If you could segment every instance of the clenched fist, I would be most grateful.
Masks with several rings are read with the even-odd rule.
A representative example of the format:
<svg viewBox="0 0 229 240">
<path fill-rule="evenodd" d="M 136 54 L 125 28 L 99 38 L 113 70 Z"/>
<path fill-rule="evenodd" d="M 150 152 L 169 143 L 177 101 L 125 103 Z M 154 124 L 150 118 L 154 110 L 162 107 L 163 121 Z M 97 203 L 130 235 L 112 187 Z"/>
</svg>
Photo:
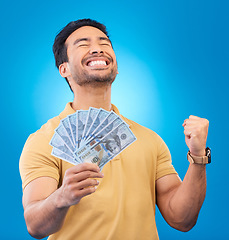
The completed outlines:
<svg viewBox="0 0 229 240">
<path fill-rule="evenodd" d="M 192 115 L 187 119 L 185 120 L 182 126 L 184 127 L 185 140 L 188 147 L 192 155 L 199 156 L 203 156 L 205 155 L 205 151 L 207 138 L 208 132 L 209 122 L 207 119 L 196 117 L 198 116 L 192 116 Z"/>
</svg>

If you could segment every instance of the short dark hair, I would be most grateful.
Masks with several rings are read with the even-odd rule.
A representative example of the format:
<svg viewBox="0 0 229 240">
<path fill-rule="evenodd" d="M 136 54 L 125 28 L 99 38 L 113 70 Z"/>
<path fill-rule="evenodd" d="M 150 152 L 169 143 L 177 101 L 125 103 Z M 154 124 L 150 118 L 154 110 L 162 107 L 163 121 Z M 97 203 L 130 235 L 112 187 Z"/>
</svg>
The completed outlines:
<svg viewBox="0 0 229 240">
<path fill-rule="evenodd" d="M 67 49 L 66 45 L 65 44 L 66 39 L 70 36 L 73 32 L 81 27 L 86 26 L 91 26 L 99 29 L 100 30 L 109 38 L 106 28 L 105 24 L 104 26 L 103 24 L 91 19 L 79 19 L 79 20 L 68 23 L 57 35 L 54 42 L 53 47 L 53 52 L 54 54 L 56 67 L 59 69 L 59 67 L 62 63 L 67 62 L 68 62 Z"/>
</svg>

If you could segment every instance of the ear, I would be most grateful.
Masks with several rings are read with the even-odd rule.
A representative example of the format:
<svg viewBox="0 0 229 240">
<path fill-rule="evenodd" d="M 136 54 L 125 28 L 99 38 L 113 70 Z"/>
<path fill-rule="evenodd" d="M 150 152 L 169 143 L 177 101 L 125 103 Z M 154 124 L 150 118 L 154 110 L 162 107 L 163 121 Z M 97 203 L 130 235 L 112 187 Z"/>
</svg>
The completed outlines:
<svg viewBox="0 0 229 240">
<path fill-rule="evenodd" d="M 69 64 L 66 62 L 62 63 L 59 67 L 59 72 L 62 77 L 65 78 L 69 77 L 71 74 L 69 68 Z"/>
</svg>

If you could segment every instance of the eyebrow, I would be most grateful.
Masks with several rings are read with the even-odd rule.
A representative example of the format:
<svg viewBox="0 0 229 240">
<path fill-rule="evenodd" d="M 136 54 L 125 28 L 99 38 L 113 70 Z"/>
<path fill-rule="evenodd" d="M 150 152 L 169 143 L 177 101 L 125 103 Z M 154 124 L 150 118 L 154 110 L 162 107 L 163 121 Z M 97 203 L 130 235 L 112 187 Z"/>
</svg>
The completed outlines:
<svg viewBox="0 0 229 240">
<path fill-rule="evenodd" d="M 99 40 L 104 40 L 110 43 L 111 45 L 111 42 L 109 38 L 103 37 L 99 37 Z"/>
<path fill-rule="evenodd" d="M 90 41 L 90 39 L 88 38 L 78 38 L 80 39 L 76 39 L 73 44 L 74 45 L 78 44 L 79 42 L 86 41 Z M 98 37 L 99 40 L 104 40 L 110 43 L 111 45 L 111 42 L 109 38 L 103 37 Z"/>
<path fill-rule="evenodd" d="M 76 40 L 75 40 L 73 44 L 74 45 L 75 45 L 80 42 L 83 41 L 89 41 L 89 39 L 87 38 L 80 38 Z"/>
</svg>

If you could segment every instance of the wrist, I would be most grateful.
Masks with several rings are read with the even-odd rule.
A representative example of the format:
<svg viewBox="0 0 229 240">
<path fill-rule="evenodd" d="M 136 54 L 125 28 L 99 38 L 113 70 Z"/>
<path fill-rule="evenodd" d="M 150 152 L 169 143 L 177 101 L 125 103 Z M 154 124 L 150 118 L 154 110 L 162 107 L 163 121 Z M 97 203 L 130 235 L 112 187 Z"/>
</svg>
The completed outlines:
<svg viewBox="0 0 229 240">
<path fill-rule="evenodd" d="M 211 163 L 211 149 L 207 147 L 204 151 L 196 152 L 195 153 L 196 155 L 193 154 L 193 152 L 189 151 L 187 155 L 187 158 L 190 163 L 202 164 L 206 164 Z"/>
<path fill-rule="evenodd" d="M 206 149 L 203 149 L 198 151 L 190 150 L 189 149 L 189 153 L 193 156 L 199 157 L 206 156 Z"/>
<path fill-rule="evenodd" d="M 70 207 L 68 206 L 67 206 L 64 200 L 64 199 L 61 187 L 60 188 L 56 190 L 54 200 L 54 204 L 57 209 L 67 209 Z"/>
</svg>

